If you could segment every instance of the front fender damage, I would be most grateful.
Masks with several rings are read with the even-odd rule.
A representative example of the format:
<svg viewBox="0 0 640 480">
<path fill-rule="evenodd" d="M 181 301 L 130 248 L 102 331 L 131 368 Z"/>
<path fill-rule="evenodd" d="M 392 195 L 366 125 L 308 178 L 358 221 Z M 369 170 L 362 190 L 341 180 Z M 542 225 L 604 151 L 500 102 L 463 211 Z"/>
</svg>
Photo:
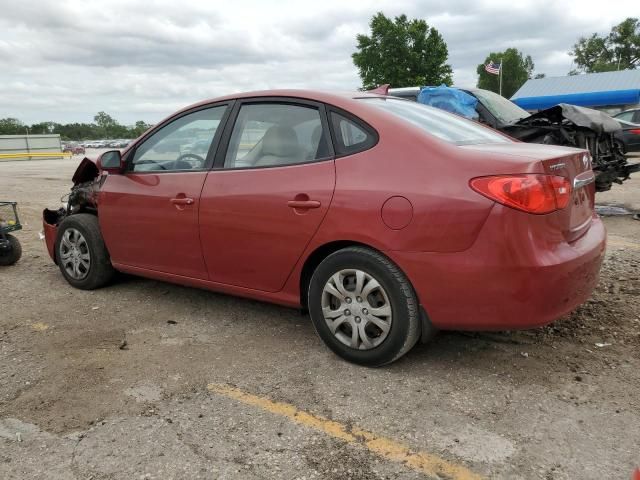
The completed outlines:
<svg viewBox="0 0 640 480">
<path fill-rule="evenodd" d="M 44 237 L 48 252 L 52 259 L 57 262 L 55 256 L 55 243 L 58 225 L 68 216 L 79 213 L 87 213 L 98 214 L 98 208 L 97 195 L 105 177 L 100 170 L 94 161 L 88 158 L 84 158 L 77 168 L 72 178 L 73 185 L 69 193 L 65 195 L 61 198 L 63 205 L 56 210 L 52 209 L 44 209 L 43 214 L 43 229 Z"/>
</svg>

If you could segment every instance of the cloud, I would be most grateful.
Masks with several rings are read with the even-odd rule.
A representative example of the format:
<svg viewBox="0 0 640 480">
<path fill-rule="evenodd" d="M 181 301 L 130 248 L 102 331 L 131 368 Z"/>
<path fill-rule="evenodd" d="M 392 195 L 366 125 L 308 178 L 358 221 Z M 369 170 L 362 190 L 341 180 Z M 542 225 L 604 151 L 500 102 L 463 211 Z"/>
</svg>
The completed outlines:
<svg viewBox="0 0 640 480">
<path fill-rule="evenodd" d="M 104 109 L 123 123 L 132 123 L 139 118 L 152 123 L 188 103 L 233 92 L 271 88 L 355 89 L 361 84 L 351 58 L 358 33 L 367 33 L 369 18 L 378 11 L 394 16 L 402 13 L 424 19 L 439 30 L 447 42 L 456 83 L 465 87 L 476 83 L 475 67 L 488 53 L 513 46 L 533 56 L 537 72 L 563 76 L 572 66 L 567 52 L 578 37 L 595 31 L 604 32 L 627 16 L 640 16 L 638 1 L 619 1 L 614 9 L 603 2 L 539 0 L 535 1 L 471 0 L 405 0 L 296 2 L 290 1 L 242 1 L 231 2 L 187 0 L 132 1 L 128 0 L 26 0 L 4 3 L 0 20 L 0 60 L 4 70 L 0 80 L 0 117 L 13 116 L 29 123 L 40 121 L 90 121 L 96 112 Z"/>
</svg>

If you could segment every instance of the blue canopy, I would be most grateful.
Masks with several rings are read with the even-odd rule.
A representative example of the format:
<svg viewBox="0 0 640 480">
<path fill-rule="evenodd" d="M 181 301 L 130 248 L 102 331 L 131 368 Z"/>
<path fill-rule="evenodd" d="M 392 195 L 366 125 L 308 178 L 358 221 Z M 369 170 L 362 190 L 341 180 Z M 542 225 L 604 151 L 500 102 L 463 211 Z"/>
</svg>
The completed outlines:
<svg viewBox="0 0 640 480">
<path fill-rule="evenodd" d="M 418 96 L 417 101 L 423 104 L 428 105 L 454 113 L 470 119 L 478 120 L 478 115 L 476 108 L 478 101 L 475 97 L 467 93 L 456 88 L 453 88 L 443 85 L 439 87 L 426 87 L 422 88 Z"/>
<path fill-rule="evenodd" d="M 565 103 L 580 106 L 593 107 L 602 106 L 635 104 L 640 103 L 640 89 L 630 89 L 626 90 L 618 90 L 580 93 L 522 97 L 511 100 L 522 108 L 529 111 L 546 109 L 561 103 Z"/>
</svg>

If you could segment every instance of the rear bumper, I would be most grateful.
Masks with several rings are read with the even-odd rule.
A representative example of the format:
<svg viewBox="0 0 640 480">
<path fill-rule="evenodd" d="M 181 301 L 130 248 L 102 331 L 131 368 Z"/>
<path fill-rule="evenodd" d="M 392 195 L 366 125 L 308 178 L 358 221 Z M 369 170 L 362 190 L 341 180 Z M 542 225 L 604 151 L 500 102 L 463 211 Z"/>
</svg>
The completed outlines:
<svg viewBox="0 0 640 480">
<path fill-rule="evenodd" d="M 596 216 L 585 234 L 572 243 L 543 241 L 538 234 L 544 218 L 540 216 L 534 228 L 525 228 L 516 221 L 511 223 L 492 213 L 472 248 L 462 252 L 446 254 L 409 252 L 387 252 L 409 277 L 434 326 L 440 329 L 473 330 L 502 330 L 530 328 L 547 324 L 565 315 L 587 300 L 597 284 L 606 244 L 606 232 L 602 221 Z"/>
</svg>

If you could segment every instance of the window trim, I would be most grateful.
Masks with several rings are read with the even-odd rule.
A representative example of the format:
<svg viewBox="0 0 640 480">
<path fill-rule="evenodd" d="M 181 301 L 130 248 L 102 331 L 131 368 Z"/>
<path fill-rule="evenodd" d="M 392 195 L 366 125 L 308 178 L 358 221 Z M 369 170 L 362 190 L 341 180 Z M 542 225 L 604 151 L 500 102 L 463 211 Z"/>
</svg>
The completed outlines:
<svg viewBox="0 0 640 480">
<path fill-rule="evenodd" d="M 269 97 L 249 97 L 236 100 L 224 129 L 220 144 L 215 156 L 212 168 L 213 171 L 236 171 L 277 168 L 306 165 L 335 159 L 335 151 L 326 108 L 324 103 L 295 97 L 283 97 L 271 96 Z M 233 131 L 237 122 L 240 110 L 243 105 L 251 105 L 253 104 L 284 104 L 309 108 L 314 108 L 318 111 L 325 136 L 328 143 L 329 155 L 322 158 L 309 161 L 305 161 L 283 165 L 272 165 L 225 168 L 224 164 Z"/>
<path fill-rule="evenodd" d="M 125 167 L 124 174 L 163 174 L 193 172 L 204 172 L 208 171 L 212 168 L 215 156 L 221 144 L 220 141 L 225 128 L 234 105 L 235 99 L 198 106 L 181 112 L 166 119 L 155 126 L 135 143 L 134 147 L 127 152 L 124 159 Z M 226 107 L 221 118 L 220 123 L 215 133 L 206 155 L 204 164 L 202 168 L 194 169 L 163 170 L 135 171 L 132 169 L 133 159 L 138 148 L 146 142 L 150 138 L 166 126 L 188 115 L 217 107 Z"/>
<path fill-rule="evenodd" d="M 334 144 L 335 158 L 341 158 L 363 152 L 374 148 L 379 142 L 380 137 L 377 131 L 369 124 L 356 115 L 334 106 L 328 106 L 327 113 L 331 130 L 332 142 Z M 363 148 L 357 148 L 350 150 L 344 143 L 341 132 L 337 133 L 330 115 L 334 113 L 337 114 L 354 123 L 373 138 L 372 142 Z M 342 144 L 344 147 L 344 152 L 340 152 Z"/>
</svg>

